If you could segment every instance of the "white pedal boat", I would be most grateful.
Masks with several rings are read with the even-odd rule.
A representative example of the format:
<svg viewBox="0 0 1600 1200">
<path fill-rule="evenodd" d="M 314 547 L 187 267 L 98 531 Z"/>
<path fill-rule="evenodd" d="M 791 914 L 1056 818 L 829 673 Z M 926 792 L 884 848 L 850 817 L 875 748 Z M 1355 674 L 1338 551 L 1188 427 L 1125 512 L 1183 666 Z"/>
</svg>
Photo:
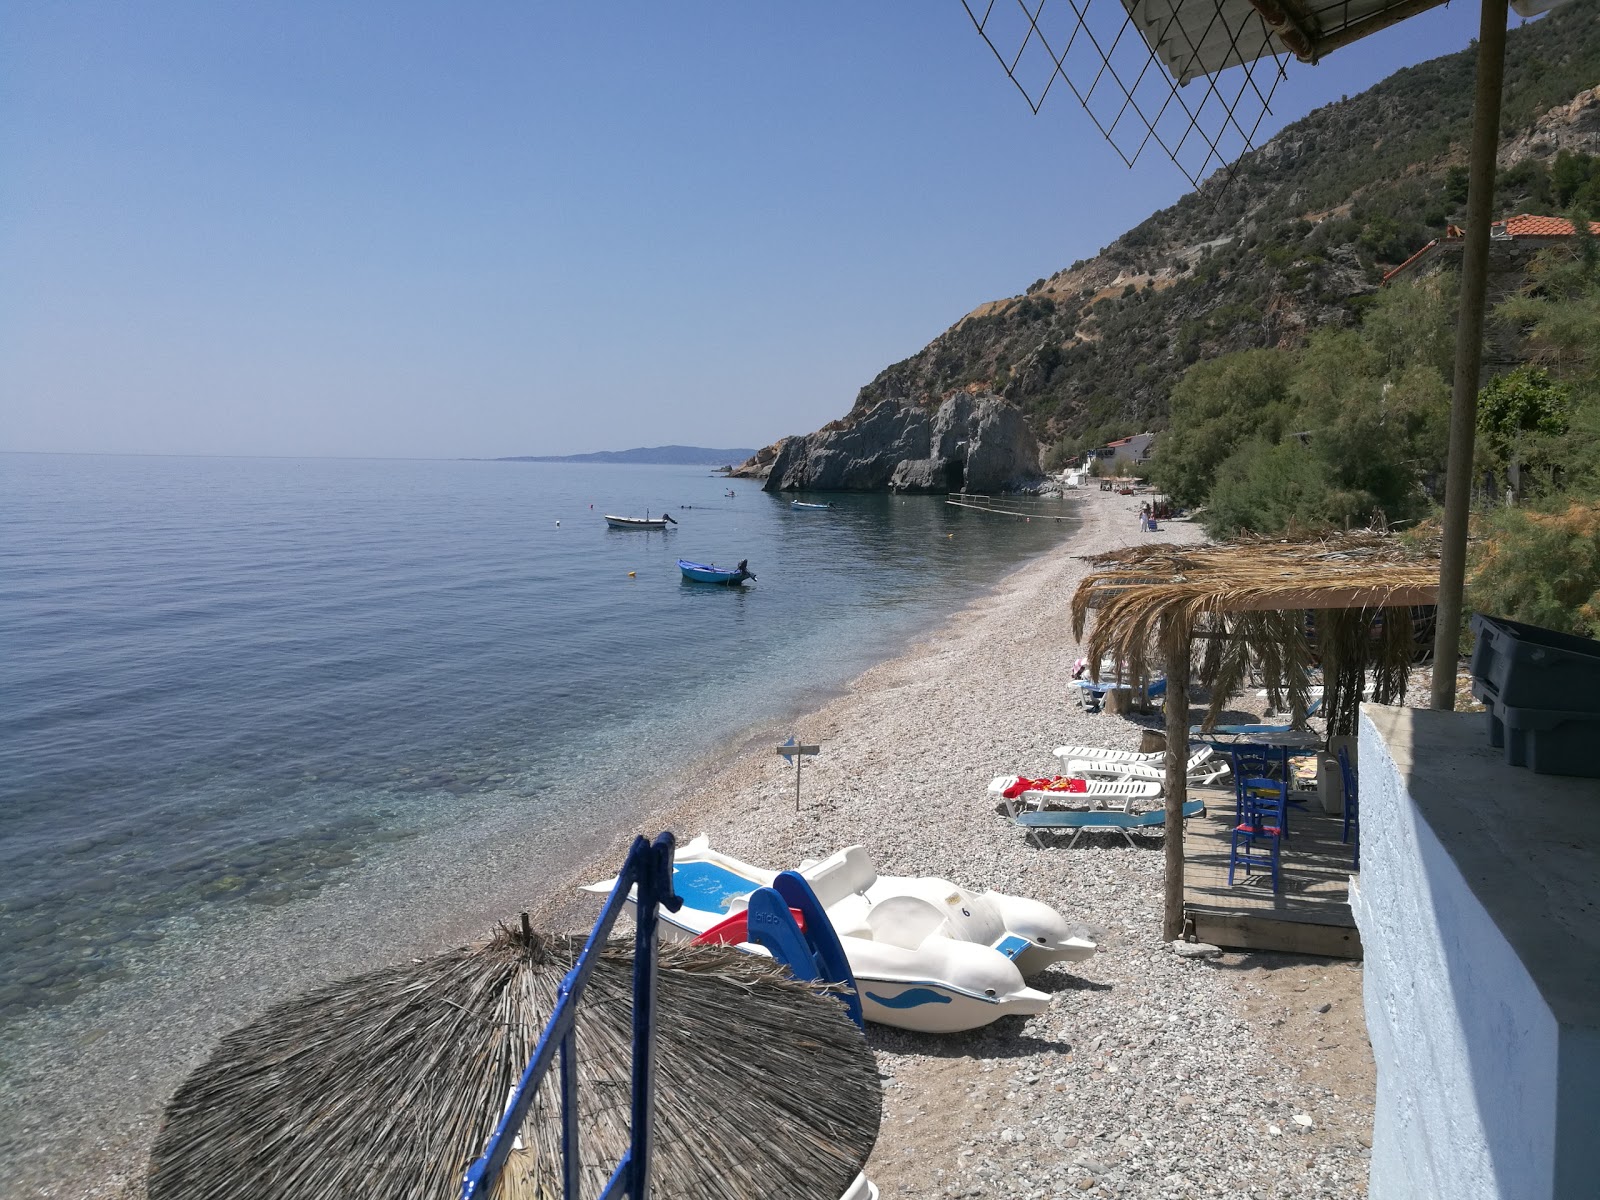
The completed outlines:
<svg viewBox="0 0 1600 1200">
<path fill-rule="evenodd" d="M 1055 910 L 1039 902 L 992 891 L 976 894 L 942 878 L 878 876 L 862 846 L 852 846 L 823 860 L 804 862 L 799 869 L 830 917 L 860 989 L 865 1018 L 878 1023 L 925 1032 L 956 1032 L 984 1026 L 1003 1016 L 1036 1014 L 1047 1009 L 1049 996 L 1026 986 L 1023 979 L 1058 961 L 1080 961 L 1094 954 L 1097 945 L 1084 929 L 1071 927 Z M 749 893 L 772 883 L 776 873 L 715 852 L 703 835 L 677 849 L 673 888 L 685 903 L 677 913 L 660 910 L 662 937 L 689 941 L 744 907 Z M 613 880 L 586 886 L 587 891 L 607 893 Z"/>
</svg>

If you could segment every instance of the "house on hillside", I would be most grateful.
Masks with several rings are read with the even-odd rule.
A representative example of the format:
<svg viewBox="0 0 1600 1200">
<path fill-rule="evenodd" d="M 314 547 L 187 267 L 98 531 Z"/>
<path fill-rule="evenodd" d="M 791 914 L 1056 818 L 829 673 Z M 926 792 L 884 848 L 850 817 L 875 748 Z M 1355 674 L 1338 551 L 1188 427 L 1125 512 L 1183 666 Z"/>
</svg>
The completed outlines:
<svg viewBox="0 0 1600 1200">
<path fill-rule="evenodd" d="M 1156 434 L 1144 432 L 1110 442 L 1092 452 L 1102 463 L 1102 472 L 1117 475 L 1133 473 L 1135 468 L 1150 457 Z"/>
<path fill-rule="evenodd" d="M 1492 224 L 1488 277 L 1488 305 L 1490 309 L 1523 286 L 1529 264 L 1540 251 L 1570 242 L 1577 234 L 1573 223 L 1565 218 L 1521 213 Z M 1443 270 L 1458 270 L 1464 234 L 1458 226 L 1449 225 L 1443 237 L 1432 240 L 1404 262 L 1383 275 L 1383 285 L 1405 278 L 1424 278 Z M 1509 332 L 1491 333 L 1484 369 L 1494 375 L 1524 361 L 1524 352 Z M 1590 233 L 1600 237 L 1600 221 L 1590 222 Z"/>
<path fill-rule="evenodd" d="M 1491 224 L 1490 275 L 1514 272 L 1520 275 L 1538 252 L 1550 246 L 1563 244 L 1575 236 L 1576 231 L 1572 221 L 1560 217 L 1520 214 Z M 1401 278 L 1425 276 L 1447 266 L 1454 270 L 1458 265 L 1465 234 L 1459 226 L 1449 225 L 1443 237 L 1432 240 L 1406 260 L 1382 276 L 1384 285 Z M 1590 233 L 1600 237 L 1600 221 L 1590 222 Z"/>
</svg>

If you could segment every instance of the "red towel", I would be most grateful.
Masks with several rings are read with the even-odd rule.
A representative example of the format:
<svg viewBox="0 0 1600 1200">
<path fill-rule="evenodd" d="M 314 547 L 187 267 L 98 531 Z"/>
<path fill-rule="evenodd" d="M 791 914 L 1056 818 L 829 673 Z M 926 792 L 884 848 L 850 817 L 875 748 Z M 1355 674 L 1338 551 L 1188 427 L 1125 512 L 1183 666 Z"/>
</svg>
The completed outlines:
<svg viewBox="0 0 1600 1200">
<path fill-rule="evenodd" d="M 1026 792 L 1033 791 L 1055 791 L 1081 794 L 1087 792 L 1087 781 L 1081 778 L 1057 776 L 1049 778 L 1030 779 L 1026 777 L 1018 777 L 1015 783 L 1001 793 L 1007 799 L 1016 799 Z"/>
</svg>

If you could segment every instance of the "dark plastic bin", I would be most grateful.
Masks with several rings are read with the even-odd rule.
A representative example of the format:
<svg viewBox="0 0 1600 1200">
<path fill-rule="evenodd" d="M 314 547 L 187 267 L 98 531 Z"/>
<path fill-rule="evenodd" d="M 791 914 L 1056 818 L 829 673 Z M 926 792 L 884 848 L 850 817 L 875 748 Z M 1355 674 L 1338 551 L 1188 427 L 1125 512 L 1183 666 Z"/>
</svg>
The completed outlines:
<svg viewBox="0 0 1600 1200">
<path fill-rule="evenodd" d="M 1571 713 L 1600 713 L 1600 642 L 1480 614 L 1470 617 L 1475 643 L 1471 661 L 1474 694 L 1488 705 L 1492 702 L 1516 709 L 1551 709 Z"/>
<path fill-rule="evenodd" d="M 1600 714 L 1568 712 L 1544 709 L 1520 709 L 1491 705 L 1486 713 L 1491 746 L 1504 748 L 1507 765 L 1530 768 L 1534 773 L 1600 778 Z"/>
<path fill-rule="evenodd" d="M 1600 778 L 1600 642 L 1475 613 L 1470 620 L 1476 638 L 1471 665 L 1473 694 L 1485 704 L 1491 746 L 1504 749 L 1508 765 L 1528 767 L 1537 773 Z"/>
</svg>

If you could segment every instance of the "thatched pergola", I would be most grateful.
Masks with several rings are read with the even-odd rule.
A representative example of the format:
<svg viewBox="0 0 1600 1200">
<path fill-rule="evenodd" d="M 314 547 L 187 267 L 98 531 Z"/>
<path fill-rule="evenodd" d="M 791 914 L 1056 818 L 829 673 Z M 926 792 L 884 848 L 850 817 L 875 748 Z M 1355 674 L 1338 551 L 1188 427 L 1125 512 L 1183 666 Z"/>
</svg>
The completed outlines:
<svg viewBox="0 0 1600 1200">
<path fill-rule="evenodd" d="M 1082 640 L 1090 619 L 1086 656 L 1097 665 L 1106 656 L 1120 663 L 1133 685 L 1148 682 L 1152 658 L 1161 661 L 1166 671 L 1166 838 L 1164 938 L 1181 936 L 1184 866 L 1181 810 L 1187 799 L 1186 759 L 1189 753 L 1189 689 L 1194 641 L 1206 641 L 1201 676 L 1212 689 L 1208 726 L 1253 665 L 1262 671 L 1272 692 L 1286 694 L 1297 725 L 1305 723 L 1309 671 L 1320 664 L 1324 679 L 1323 712 L 1333 733 L 1350 730 L 1370 671 L 1376 699 L 1384 703 L 1404 697 L 1407 671 L 1415 653 L 1410 608 L 1436 604 L 1439 588 L 1438 543 L 1421 537 L 1408 541 L 1375 531 L 1356 531 L 1313 540 L 1281 541 L 1258 539 L 1219 545 L 1144 544 L 1089 559 L 1097 568 L 1080 583 L 1072 603 L 1073 633 Z M 1314 634 L 1307 629 L 1306 612 L 1313 613 Z"/>
</svg>

